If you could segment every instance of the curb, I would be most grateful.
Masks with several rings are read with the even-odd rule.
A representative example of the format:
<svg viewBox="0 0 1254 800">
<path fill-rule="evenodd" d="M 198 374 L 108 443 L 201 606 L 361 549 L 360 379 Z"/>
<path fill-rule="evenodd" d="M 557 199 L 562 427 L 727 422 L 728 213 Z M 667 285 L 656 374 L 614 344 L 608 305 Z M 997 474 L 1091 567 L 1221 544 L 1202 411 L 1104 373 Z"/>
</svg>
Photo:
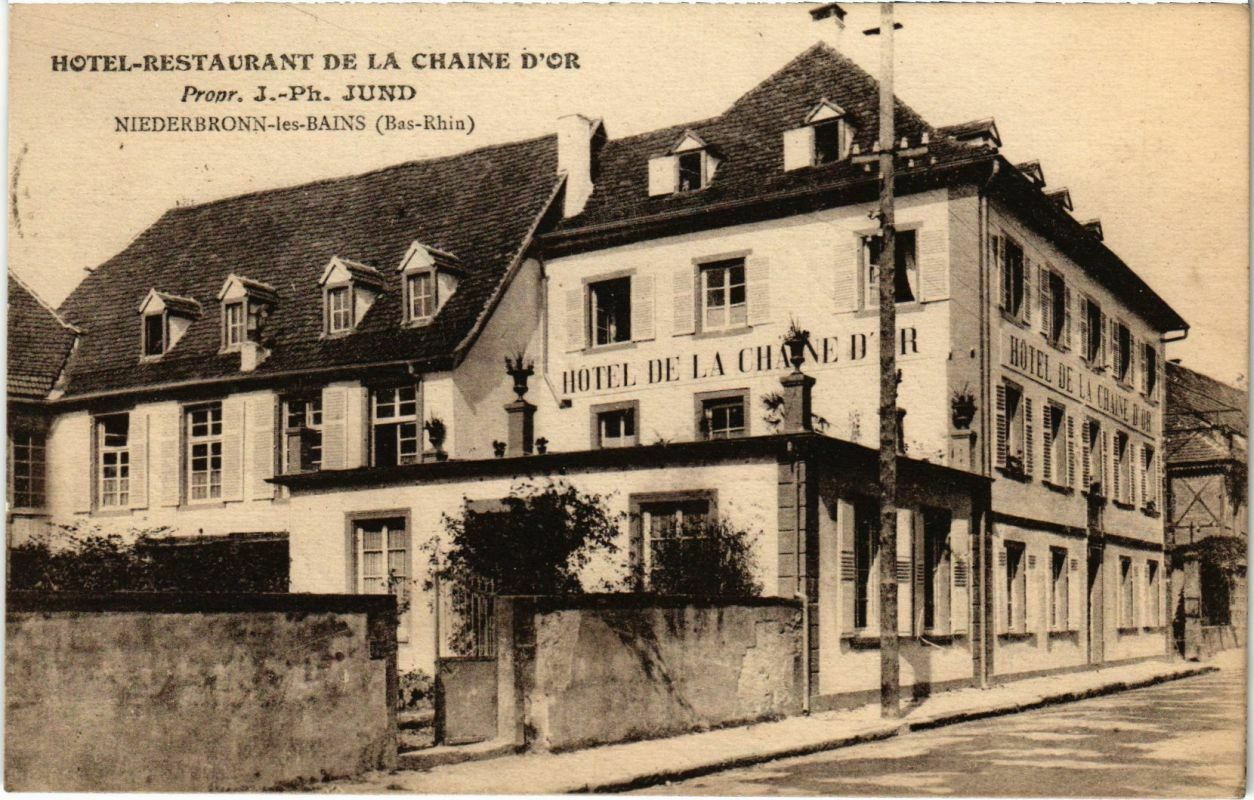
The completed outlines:
<svg viewBox="0 0 1254 800">
<path fill-rule="evenodd" d="M 1025 702 L 1009 703 L 1001 706 L 961 711 L 899 724 L 885 723 L 882 729 L 768 752 L 761 752 L 699 765 L 656 772 L 625 779 L 552 790 L 553 794 L 619 793 L 787 758 L 803 756 L 896 737 L 909 732 L 927 730 L 970 721 L 1007 715 L 1151 686 L 1171 681 L 1219 671 L 1217 666 L 1198 666 L 1131 681 L 1118 681 L 1089 689 L 1039 696 Z"/>
</svg>

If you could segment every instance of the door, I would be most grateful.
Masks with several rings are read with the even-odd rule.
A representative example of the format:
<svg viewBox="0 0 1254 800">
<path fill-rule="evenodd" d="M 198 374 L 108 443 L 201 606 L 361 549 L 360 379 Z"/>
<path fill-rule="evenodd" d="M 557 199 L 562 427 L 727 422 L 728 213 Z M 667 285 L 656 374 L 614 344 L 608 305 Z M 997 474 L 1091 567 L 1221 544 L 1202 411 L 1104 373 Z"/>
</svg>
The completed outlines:
<svg viewBox="0 0 1254 800">
<path fill-rule="evenodd" d="M 1101 664 L 1104 659 L 1104 630 L 1102 569 L 1103 549 L 1091 546 L 1088 552 L 1087 585 L 1087 598 L 1088 660 L 1090 664 Z"/>
</svg>

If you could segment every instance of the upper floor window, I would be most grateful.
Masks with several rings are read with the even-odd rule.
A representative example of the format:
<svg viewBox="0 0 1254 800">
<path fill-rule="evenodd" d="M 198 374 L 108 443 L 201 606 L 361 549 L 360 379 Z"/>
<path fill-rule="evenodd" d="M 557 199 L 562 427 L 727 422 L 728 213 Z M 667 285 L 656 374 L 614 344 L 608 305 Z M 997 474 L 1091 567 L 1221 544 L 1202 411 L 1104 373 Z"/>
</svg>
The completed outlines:
<svg viewBox="0 0 1254 800">
<path fill-rule="evenodd" d="M 322 275 L 319 282 L 323 289 L 324 319 L 324 332 L 329 335 L 341 335 L 351 332 L 362 320 L 383 289 L 383 276 L 379 271 L 367 265 L 338 257 L 333 257 Z"/>
<path fill-rule="evenodd" d="M 897 303 L 915 302 L 918 298 L 919 278 L 916 239 L 916 232 L 912 230 L 898 230 L 894 238 L 894 285 L 895 299 Z M 879 235 L 863 237 L 863 262 L 865 266 L 866 308 L 879 308 L 879 270 L 883 245 L 883 238 Z"/>
<path fill-rule="evenodd" d="M 159 292 L 154 289 L 149 291 L 139 308 L 141 319 L 141 357 L 145 359 L 156 359 L 172 349 L 201 312 L 200 304 L 195 299 Z"/>
<path fill-rule="evenodd" d="M 1158 351 L 1150 342 L 1142 343 L 1142 359 L 1142 388 L 1144 395 L 1148 398 L 1153 399 L 1157 388 L 1159 367 L 1158 358 Z"/>
<path fill-rule="evenodd" d="M 702 330 L 716 330 L 746 326 L 748 319 L 745 263 L 742 258 L 705 264 L 700 267 Z"/>
<path fill-rule="evenodd" d="M 460 261 L 453 254 L 414 241 L 409 248 L 400 264 L 404 297 L 405 321 L 410 324 L 424 324 L 432 320 L 456 289 L 462 269 Z"/>
<path fill-rule="evenodd" d="M 371 392 L 371 453 L 373 466 L 391 466 L 416 463 L 420 460 L 421 450 L 418 393 L 415 385 L 377 388 Z"/>
<path fill-rule="evenodd" d="M 151 357 L 162 355 L 166 349 L 166 319 L 163 313 L 153 313 L 143 316 L 143 355 Z"/>
<path fill-rule="evenodd" d="M 406 288 L 408 299 L 408 311 L 410 320 L 416 320 L 427 319 L 434 316 L 436 307 L 436 287 L 435 274 L 429 270 L 406 276 Z"/>
<path fill-rule="evenodd" d="M 666 155 L 651 158 L 648 163 L 649 195 L 654 196 L 701 190 L 712 181 L 721 159 L 703 139 L 691 131 L 686 131 Z"/>
<path fill-rule="evenodd" d="M 222 348 L 227 351 L 238 350 L 245 341 L 260 342 L 262 321 L 277 300 L 277 292 L 269 285 L 232 274 L 227 278 L 218 294 L 218 299 L 222 307 Z"/>
<path fill-rule="evenodd" d="M 99 417 L 96 421 L 96 442 L 98 462 L 97 471 L 98 478 L 97 491 L 98 505 L 103 508 L 125 507 L 129 504 L 130 487 L 129 414 L 123 413 Z"/>
<path fill-rule="evenodd" d="M 1099 304 L 1094 300 L 1086 297 L 1082 302 L 1081 327 L 1081 334 L 1082 356 L 1090 366 L 1100 366 L 1104 363 L 1105 341 L 1105 323 L 1106 317 Z"/>
<path fill-rule="evenodd" d="M 322 461 L 322 408 L 321 395 L 316 393 L 306 397 L 291 397 L 283 399 L 282 418 L 283 425 L 282 460 L 284 473 L 295 473 L 320 470 Z"/>
<path fill-rule="evenodd" d="M 1088 417 L 1084 423 L 1081 439 L 1082 451 L 1082 489 L 1100 497 L 1105 495 L 1105 488 L 1103 484 L 1106 467 L 1105 436 L 1099 422 Z"/>
<path fill-rule="evenodd" d="M 717 392 L 698 395 L 699 427 L 702 439 L 714 439 L 739 438 L 747 435 L 747 393 L 743 389 L 730 392 Z"/>
<path fill-rule="evenodd" d="M 1023 249 L 1017 242 L 1007 238 L 1000 238 L 1001 246 L 1001 261 L 1000 265 L 1001 281 L 1001 309 L 1013 319 L 1024 321 L 1028 318 L 1028 305 L 1027 300 L 1028 278 Z"/>
<path fill-rule="evenodd" d="M 631 341 L 631 277 L 621 277 L 589 283 L 588 292 L 592 321 L 592 344 L 598 346 Z"/>
<path fill-rule="evenodd" d="M 802 126 L 784 132 L 784 169 L 788 171 L 805 167 L 832 163 L 843 159 L 849 155 L 854 133 L 843 110 L 832 102 L 824 100 L 808 113 Z"/>
<path fill-rule="evenodd" d="M 1051 269 L 1040 269 L 1040 299 L 1042 318 L 1042 331 L 1050 344 L 1063 349 L 1069 348 L 1071 344 L 1071 298 L 1071 292 L 1061 274 Z"/>
<path fill-rule="evenodd" d="M 201 501 L 222 498 L 223 427 L 222 404 L 216 402 L 188 408 L 185 414 L 186 424 L 188 495 L 189 501 Z"/>
<path fill-rule="evenodd" d="M 1116 380 L 1122 383 L 1128 383 L 1132 368 L 1132 339 L 1130 331 L 1126 325 L 1119 321 L 1115 320 L 1111 322 L 1111 341 L 1113 374 Z"/>
<path fill-rule="evenodd" d="M 345 332 L 351 330 L 354 326 L 351 291 L 350 287 L 345 286 L 331 288 L 327 290 L 327 298 L 328 332 L 333 333 Z"/>
<path fill-rule="evenodd" d="M 9 479 L 10 501 L 13 508 L 36 509 L 43 508 L 46 503 L 46 439 L 43 430 L 21 428 L 11 430 L 9 438 Z"/>
<path fill-rule="evenodd" d="M 1016 384 L 1006 381 L 997 387 L 997 465 L 1013 475 L 1024 475 L 1027 471 L 1027 457 L 1030 444 L 1030 435 L 1029 428 L 1030 402 L 1026 399 L 1022 388 Z"/>
<path fill-rule="evenodd" d="M 638 442 L 637 429 L 637 402 L 632 401 L 625 403 L 608 404 L 592 407 L 595 439 L 594 445 L 599 448 L 609 448 L 635 446 Z"/>
<path fill-rule="evenodd" d="M 678 191 L 685 192 L 700 189 L 704 184 L 704 156 L 702 152 L 698 151 L 678 155 Z"/>
<path fill-rule="evenodd" d="M 1064 408 L 1056 403 L 1049 402 L 1044 405 L 1043 424 L 1043 479 L 1060 486 L 1066 486 L 1071 484 L 1069 458 L 1070 448 L 1068 443 L 1071 439 L 1066 428 L 1068 422 Z"/>
<path fill-rule="evenodd" d="M 1121 431 L 1115 433 L 1113 458 L 1114 462 L 1114 471 L 1113 486 L 1114 500 L 1127 503 L 1132 501 L 1133 492 L 1132 485 L 1132 446 L 1128 434 Z"/>
</svg>

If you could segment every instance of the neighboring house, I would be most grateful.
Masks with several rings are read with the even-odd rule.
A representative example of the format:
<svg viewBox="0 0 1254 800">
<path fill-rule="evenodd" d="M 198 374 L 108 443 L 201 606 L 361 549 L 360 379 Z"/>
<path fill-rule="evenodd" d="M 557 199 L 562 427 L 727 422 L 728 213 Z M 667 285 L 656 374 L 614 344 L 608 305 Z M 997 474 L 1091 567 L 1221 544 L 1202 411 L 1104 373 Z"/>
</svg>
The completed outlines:
<svg viewBox="0 0 1254 800">
<path fill-rule="evenodd" d="M 9 544 L 19 543 L 47 528 L 46 439 L 51 415 L 47 408 L 47 400 L 60 392 L 59 383 L 80 331 L 68 324 L 11 272 L 8 277 L 7 424 L 6 525 Z"/>
<path fill-rule="evenodd" d="M 1173 362 L 1167 365 L 1167 494 L 1168 546 L 1173 553 L 1194 552 L 1200 555 L 1202 620 L 1205 625 L 1230 625 L 1240 634 L 1246 627 L 1248 500 L 1247 494 L 1248 424 L 1248 393 Z"/>
<path fill-rule="evenodd" d="M 814 46 L 713 118 L 627 138 L 609 139 L 601 120 L 565 116 L 554 136 L 171 211 L 74 290 L 62 312 L 85 331 L 51 427 L 49 509 L 54 519 L 88 518 L 212 533 L 288 530 L 294 591 L 373 591 L 422 583 L 429 563 L 420 549 L 464 503 L 500 499 L 517 477 L 561 475 L 631 514 L 621 551 L 647 570 L 650 554 L 685 519 L 718 517 L 759 532 L 754 551 L 768 593 L 806 599 L 814 708 L 878 690 L 875 504 L 877 372 L 875 169 L 857 156 L 874 148 L 877 84 L 835 50 Z M 952 685 L 1164 654 L 1163 522 L 1159 509 L 1163 340 L 1187 324 L 1101 241 L 1100 226 L 1073 220 L 1066 191 L 1047 192 L 1039 165 L 1006 162 L 991 120 L 937 129 L 899 102 L 896 129 L 916 152 L 899 172 L 897 287 L 904 448 L 897 570 L 905 684 Z M 430 605 L 415 598 L 401 624 L 403 665 L 430 665 L 435 645 Z M 782 340 L 792 321 L 811 332 L 805 370 L 817 383 L 791 378 Z M 517 353 L 535 360 L 535 377 L 519 403 L 502 363 Z M 101 480 L 106 457 L 127 453 L 125 486 Z M 598 576 L 622 575 L 628 563 L 595 564 Z M 443 440 L 426 435 L 433 418 L 445 423 Z M 814 415 L 801 418 L 808 391 Z"/>
</svg>

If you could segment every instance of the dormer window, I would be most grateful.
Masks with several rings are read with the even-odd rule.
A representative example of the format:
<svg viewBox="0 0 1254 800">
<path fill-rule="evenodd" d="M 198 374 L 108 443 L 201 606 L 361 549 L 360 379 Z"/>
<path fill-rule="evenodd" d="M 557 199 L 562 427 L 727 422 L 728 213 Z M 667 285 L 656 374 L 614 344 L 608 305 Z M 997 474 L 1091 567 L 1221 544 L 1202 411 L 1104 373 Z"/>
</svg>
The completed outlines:
<svg viewBox="0 0 1254 800">
<path fill-rule="evenodd" d="M 232 274 L 226 280 L 218 295 L 222 310 L 222 351 L 239 351 L 245 342 L 260 343 L 262 322 L 277 301 L 277 291 L 269 285 Z"/>
<path fill-rule="evenodd" d="M 333 256 L 319 281 L 323 289 L 324 336 L 339 336 L 351 333 L 364 318 L 378 296 L 382 293 L 384 284 L 383 275 L 377 269 L 361 263 Z"/>
<path fill-rule="evenodd" d="M 403 279 L 405 322 L 416 326 L 430 322 L 456 290 L 462 270 L 461 262 L 453 254 L 414 241 L 402 260 L 399 268 Z"/>
<path fill-rule="evenodd" d="M 649 159 L 649 195 L 654 196 L 697 191 L 708 185 L 713 179 L 721 158 L 705 141 L 691 131 L 686 131 L 666 155 Z"/>
<path fill-rule="evenodd" d="M 201 315 L 201 306 L 193 299 L 150 290 L 139 308 L 141 319 L 141 360 L 154 360 L 159 358 L 174 347 L 181 338 L 193 320 Z"/>
<path fill-rule="evenodd" d="M 834 103 L 825 99 L 810 111 L 803 120 L 802 126 L 784 132 L 784 167 L 786 171 L 837 162 L 848 157 L 852 146 L 854 130 L 849 124 L 844 110 Z"/>
</svg>

